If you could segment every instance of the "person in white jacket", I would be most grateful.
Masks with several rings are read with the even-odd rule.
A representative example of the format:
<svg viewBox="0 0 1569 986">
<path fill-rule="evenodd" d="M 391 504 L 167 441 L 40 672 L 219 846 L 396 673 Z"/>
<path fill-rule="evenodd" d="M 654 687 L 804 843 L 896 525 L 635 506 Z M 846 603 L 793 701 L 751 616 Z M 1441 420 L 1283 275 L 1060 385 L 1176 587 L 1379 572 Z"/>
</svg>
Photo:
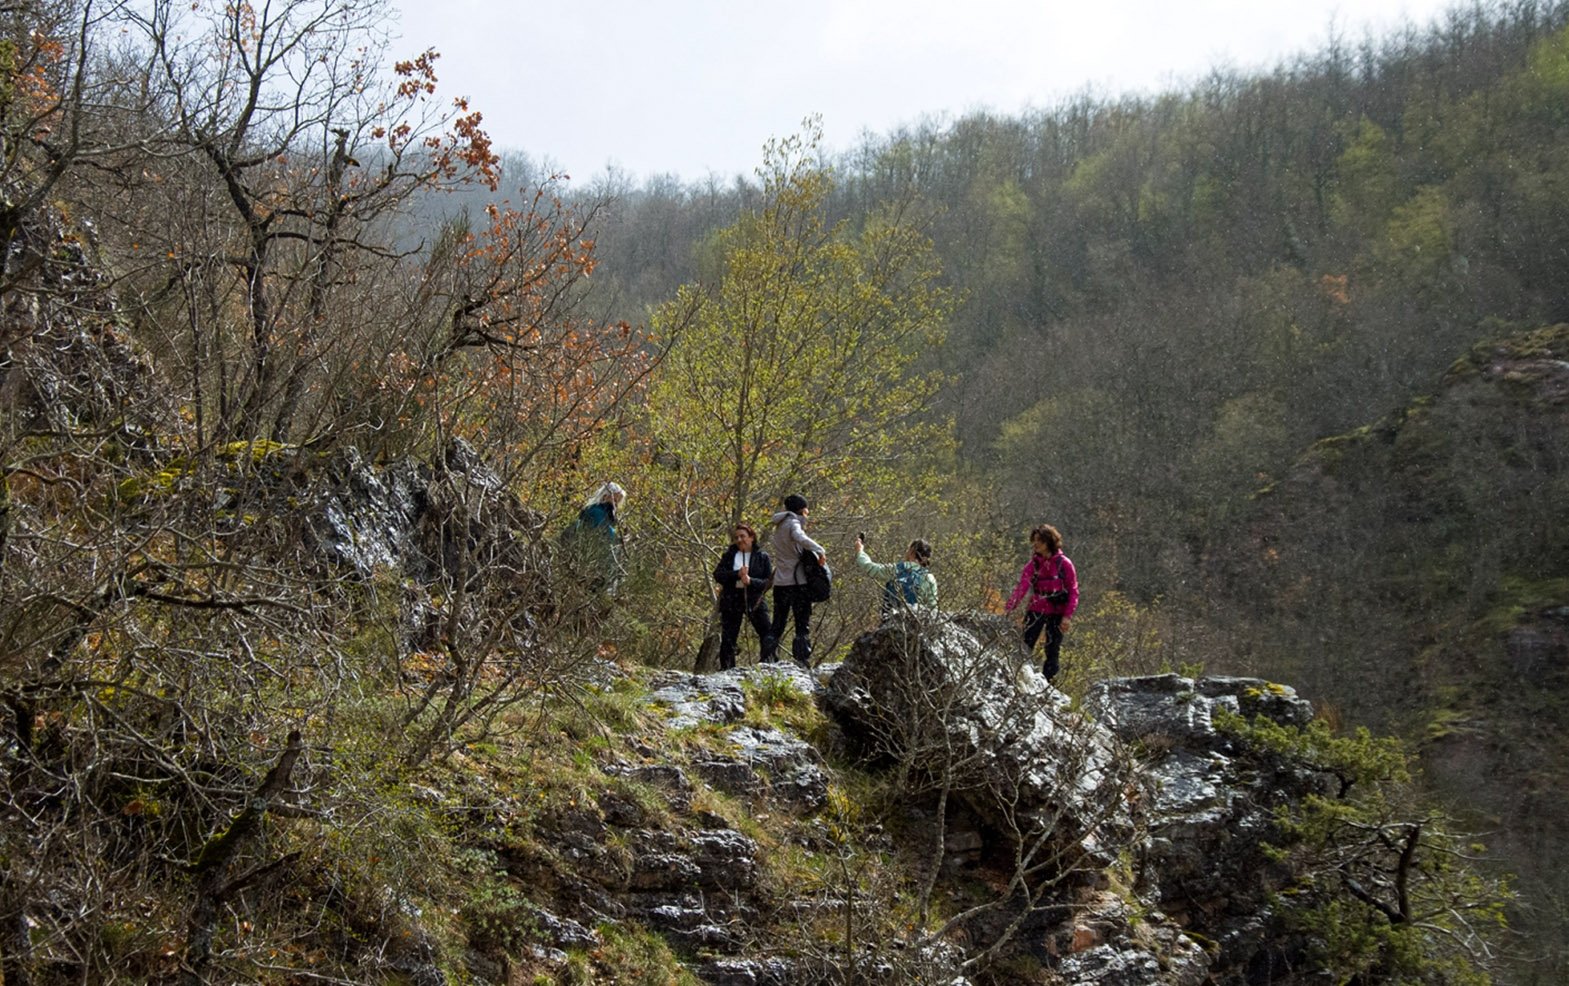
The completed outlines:
<svg viewBox="0 0 1569 986">
<path fill-rule="evenodd" d="M 825 549 L 805 534 L 804 525 L 810 511 L 806 498 L 797 493 L 784 498 L 783 509 L 772 516 L 771 552 L 774 565 L 774 610 L 771 627 L 771 637 L 776 642 L 782 640 L 785 627 L 794 617 L 794 631 L 791 649 L 792 658 L 803 667 L 810 667 L 811 652 L 810 629 L 812 603 L 806 594 L 798 564 L 803 553 L 809 552 L 815 555 L 820 563 L 826 564 Z"/>
</svg>

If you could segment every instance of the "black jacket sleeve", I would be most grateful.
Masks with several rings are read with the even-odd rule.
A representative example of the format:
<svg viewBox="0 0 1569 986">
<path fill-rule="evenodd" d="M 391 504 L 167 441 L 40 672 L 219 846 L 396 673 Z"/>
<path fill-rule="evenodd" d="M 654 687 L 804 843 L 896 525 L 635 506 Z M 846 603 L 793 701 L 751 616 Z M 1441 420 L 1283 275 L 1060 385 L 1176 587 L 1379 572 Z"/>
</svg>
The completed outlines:
<svg viewBox="0 0 1569 986">
<path fill-rule="evenodd" d="M 749 566 L 750 583 L 746 596 L 746 602 L 748 606 L 756 606 L 767 592 L 768 584 L 773 572 L 773 567 L 770 557 L 759 549 L 754 551 Z"/>
<path fill-rule="evenodd" d="M 738 573 L 734 568 L 735 549 L 733 546 L 725 551 L 714 570 L 713 576 L 715 582 L 726 588 L 734 588 L 738 582 Z"/>
</svg>

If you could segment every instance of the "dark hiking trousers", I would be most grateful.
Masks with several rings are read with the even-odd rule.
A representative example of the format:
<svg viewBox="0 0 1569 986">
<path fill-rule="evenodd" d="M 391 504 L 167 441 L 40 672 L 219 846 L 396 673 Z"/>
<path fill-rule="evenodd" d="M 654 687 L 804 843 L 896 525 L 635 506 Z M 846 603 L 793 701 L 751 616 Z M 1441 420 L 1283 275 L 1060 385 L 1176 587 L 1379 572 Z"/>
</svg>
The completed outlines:
<svg viewBox="0 0 1569 986">
<path fill-rule="evenodd" d="M 719 666 L 723 671 L 734 668 L 739 635 L 743 619 L 751 624 L 758 636 L 760 647 L 760 660 L 770 660 L 772 656 L 774 638 L 772 633 L 767 603 L 760 598 L 755 606 L 748 608 L 741 606 L 732 609 L 722 608 L 720 613 L 721 637 L 718 659 Z"/>
<path fill-rule="evenodd" d="M 1046 654 L 1043 671 L 1048 680 L 1053 679 L 1059 669 L 1060 648 L 1063 638 L 1061 615 L 1032 612 L 1028 612 L 1023 632 L 1023 639 L 1027 649 L 1031 653 L 1044 628 L 1046 632 L 1045 650 Z"/>
<path fill-rule="evenodd" d="M 776 643 L 782 640 L 785 627 L 793 615 L 794 621 L 794 634 L 791 650 L 793 659 L 804 667 L 809 667 L 811 655 L 810 626 L 812 603 L 806 594 L 806 587 L 797 585 L 774 586 L 774 612 L 771 627 L 771 635 Z"/>
</svg>

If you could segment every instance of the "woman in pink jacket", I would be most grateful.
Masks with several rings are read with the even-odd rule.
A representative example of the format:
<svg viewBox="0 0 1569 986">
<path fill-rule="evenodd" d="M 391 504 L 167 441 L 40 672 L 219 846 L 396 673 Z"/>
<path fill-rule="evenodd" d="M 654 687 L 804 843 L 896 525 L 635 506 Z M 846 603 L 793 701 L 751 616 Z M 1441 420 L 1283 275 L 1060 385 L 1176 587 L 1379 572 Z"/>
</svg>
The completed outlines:
<svg viewBox="0 0 1569 986">
<path fill-rule="evenodd" d="M 1004 608 L 1010 613 L 1028 593 L 1029 600 L 1022 638 L 1031 653 L 1043 629 L 1046 633 L 1046 658 L 1043 671 L 1049 681 L 1058 672 L 1061 641 L 1080 599 L 1075 567 L 1062 550 L 1062 537 L 1054 527 L 1042 524 L 1031 531 L 1032 557 L 1024 567 L 1018 584 Z"/>
</svg>

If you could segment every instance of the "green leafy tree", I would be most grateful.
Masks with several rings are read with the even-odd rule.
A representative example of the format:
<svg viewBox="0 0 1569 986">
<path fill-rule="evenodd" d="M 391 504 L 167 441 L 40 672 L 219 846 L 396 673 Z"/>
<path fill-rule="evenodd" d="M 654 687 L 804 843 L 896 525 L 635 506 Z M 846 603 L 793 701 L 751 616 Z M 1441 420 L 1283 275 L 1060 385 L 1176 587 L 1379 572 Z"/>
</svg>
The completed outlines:
<svg viewBox="0 0 1569 986">
<path fill-rule="evenodd" d="M 1483 847 L 1467 840 L 1442 813 L 1420 804 L 1412 790 L 1407 755 L 1397 739 L 1374 737 L 1364 728 L 1349 736 L 1337 736 L 1320 720 L 1303 729 L 1227 714 L 1216 724 L 1268 750 L 1311 765 L 1327 778 L 1325 792 L 1279 812 L 1275 855 L 1299 876 L 1278 898 L 1285 918 L 1314 939 L 1319 960 L 1342 982 L 1387 982 L 1485 986 L 1499 958 L 1498 943 L 1506 927 L 1505 906 L 1514 897 L 1506 880 L 1484 874 Z"/>
<path fill-rule="evenodd" d="M 649 400 L 653 438 L 660 452 L 676 458 L 704 496 L 720 498 L 711 520 L 734 523 L 790 485 L 824 486 L 847 493 L 885 486 L 909 459 L 909 450 L 943 440 L 945 426 L 922 420 L 941 378 L 915 366 L 921 350 L 940 344 L 951 298 L 937 282 L 939 270 L 929 241 L 909 219 L 909 202 L 898 203 L 869 218 L 859 230 L 827 222 L 823 209 L 833 185 L 832 173 L 813 157 L 818 135 L 813 128 L 805 135 L 772 142 L 765 148 L 762 206 L 719 234 L 711 245 L 716 278 L 712 285 L 688 284 L 656 315 L 655 326 L 667 331 L 678 318 L 692 321 L 670 353 Z"/>
<path fill-rule="evenodd" d="M 891 202 L 856 226 L 830 222 L 826 214 L 834 175 L 815 155 L 821 133 L 811 120 L 804 134 L 770 142 L 765 149 L 760 204 L 705 245 L 710 281 L 685 285 L 654 315 L 655 332 L 675 339 L 648 395 L 649 490 L 669 500 L 646 508 L 666 526 L 658 535 L 665 556 L 699 562 L 705 583 L 709 554 L 731 524 L 764 512 L 790 491 L 807 489 L 816 503 L 835 503 L 834 516 L 858 522 L 875 512 L 900 510 L 931 485 L 915 477 L 920 464 L 951 448 L 951 426 L 929 412 L 942 376 L 922 365 L 922 354 L 940 345 L 951 305 L 930 241 L 915 221 L 915 203 L 908 197 Z M 854 518 L 842 507 L 854 503 Z"/>
</svg>

